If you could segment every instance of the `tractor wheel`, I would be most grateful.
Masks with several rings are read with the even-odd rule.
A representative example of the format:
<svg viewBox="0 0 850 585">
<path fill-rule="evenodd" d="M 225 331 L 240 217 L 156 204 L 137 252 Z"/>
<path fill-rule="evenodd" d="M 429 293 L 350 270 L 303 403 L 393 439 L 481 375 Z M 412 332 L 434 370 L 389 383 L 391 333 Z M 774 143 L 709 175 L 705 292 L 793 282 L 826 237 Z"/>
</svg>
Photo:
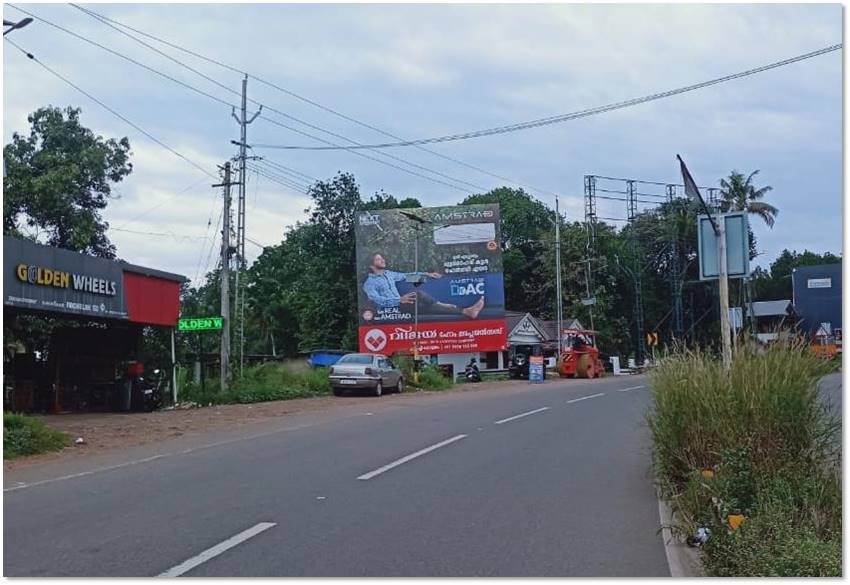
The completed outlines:
<svg viewBox="0 0 850 585">
<path fill-rule="evenodd" d="M 576 369 L 576 377 L 581 378 L 592 378 L 594 375 L 594 361 L 589 354 L 581 354 L 578 359 Z"/>
</svg>

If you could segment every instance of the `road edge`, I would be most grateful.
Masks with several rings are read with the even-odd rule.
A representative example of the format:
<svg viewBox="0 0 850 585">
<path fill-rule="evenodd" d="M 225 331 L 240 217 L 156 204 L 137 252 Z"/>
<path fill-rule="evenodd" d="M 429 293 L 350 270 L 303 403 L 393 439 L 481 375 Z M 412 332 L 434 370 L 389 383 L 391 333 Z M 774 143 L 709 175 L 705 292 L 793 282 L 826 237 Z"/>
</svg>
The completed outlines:
<svg viewBox="0 0 850 585">
<path fill-rule="evenodd" d="M 676 578 L 683 578 L 702 577 L 706 576 L 696 548 L 690 547 L 675 536 L 670 528 L 673 523 L 673 512 L 668 503 L 658 494 L 657 496 L 663 543 L 671 577 Z"/>
</svg>

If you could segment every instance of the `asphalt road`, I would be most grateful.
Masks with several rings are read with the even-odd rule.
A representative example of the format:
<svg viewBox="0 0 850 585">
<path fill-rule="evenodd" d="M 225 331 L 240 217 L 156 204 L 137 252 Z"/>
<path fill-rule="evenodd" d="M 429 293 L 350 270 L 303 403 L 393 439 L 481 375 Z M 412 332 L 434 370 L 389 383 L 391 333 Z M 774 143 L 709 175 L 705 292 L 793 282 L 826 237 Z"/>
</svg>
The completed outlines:
<svg viewBox="0 0 850 585">
<path fill-rule="evenodd" d="M 211 435 L 191 447 L 158 445 L 153 459 L 135 451 L 105 469 L 48 467 L 34 480 L 32 471 L 7 471 L 4 478 L 4 575 L 9 576 L 152 576 L 162 574 L 200 576 L 669 576 L 650 468 L 649 441 L 643 418 L 650 398 L 642 376 L 589 380 L 549 381 L 543 385 L 522 384 L 495 390 L 375 399 L 374 407 L 339 405 L 345 416 L 314 417 L 307 423 L 288 416 L 263 427 L 255 437 Z"/>
</svg>

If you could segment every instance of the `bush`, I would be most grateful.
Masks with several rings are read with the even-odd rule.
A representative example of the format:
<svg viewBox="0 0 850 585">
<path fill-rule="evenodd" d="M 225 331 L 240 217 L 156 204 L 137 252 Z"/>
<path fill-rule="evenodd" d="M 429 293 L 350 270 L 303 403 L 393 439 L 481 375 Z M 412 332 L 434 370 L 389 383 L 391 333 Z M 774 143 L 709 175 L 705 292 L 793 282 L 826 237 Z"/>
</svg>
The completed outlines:
<svg viewBox="0 0 850 585">
<path fill-rule="evenodd" d="M 414 362 L 411 356 L 403 355 L 399 355 L 394 358 L 394 362 L 402 371 L 406 386 L 410 388 L 417 388 L 425 390 L 445 390 L 452 387 L 453 381 L 444 375 L 442 371 L 436 366 L 431 364 L 423 364 L 420 368 L 418 385 L 414 381 Z"/>
<path fill-rule="evenodd" d="M 205 392 L 201 390 L 200 386 L 190 382 L 185 384 L 180 391 L 180 400 L 195 402 L 202 405 L 221 404 L 251 403 L 309 397 L 327 394 L 331 392 L 327 369 L 320 368 L 297 371 L 293 368 L 275 363 L 267 363 L 254 366 L 245 367 L 242 378 L 235 376 L 230 388 L 225 392 L 220 391 L 219 379 L 206 379 L 205 384 Z"/>
<path fill-rule="evenodd" d="M 699 351 L 683 351 L 666 357 L 649 377 L 655 403 L 647 418 L 653 439 L 653 460 L 663 495 L 671 501 L 681 533 L 694 534 L 700 525 L 711 529 L 711 537 L 703 550 L 706 569 L 712 576 L 753 575 L 796 576 L 841 574 L 841 489 L 836 434 L 840 424 L 819 396 L 816 382 L 834 366 L 812 355 L 803 344 L 774 345 L 761 352 L 750 346 L 736 351 L 728 373 L 715 357 Z M 727 515 L 741 513 L 746 521 L 734 532 L 728 525 Z M 702 470 L 713 471 L 704 477 Z"/>
<path fill-rule="evenodd" d="M 47 426 L 40 420 L 19 414 L 4 413 L 4 432 L 3 439 L 4 459 L 10 459 L 22 456 L 60 450 L 70 443 L 69 437 L 65 434 Z"/>
</svg>

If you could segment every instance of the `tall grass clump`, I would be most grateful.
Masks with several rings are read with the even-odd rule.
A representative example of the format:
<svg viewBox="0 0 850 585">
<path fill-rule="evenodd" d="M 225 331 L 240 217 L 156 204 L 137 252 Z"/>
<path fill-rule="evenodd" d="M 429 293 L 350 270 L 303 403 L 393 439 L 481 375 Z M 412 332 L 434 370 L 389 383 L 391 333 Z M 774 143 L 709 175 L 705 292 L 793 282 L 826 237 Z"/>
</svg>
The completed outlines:
<svg viewBox="0 0 850 585">
<path fill-rule="evenodd" d="M 3 418 L 4 425 L 3 434 L 3 451 L 4 459 L 11 459 L 23 456 L 61 450 L 70 443 L 70 438 L 64 433 L 45 425 L 41 420 L 20 414 L 12 413 L 4 413 Z"/>
<path fill-rule="evenodd" d="M 841 559 L 840 528 L 841 517 L 840 456 L 837 435 L 840 423 L 819 394 L 817 383 L 836 366 L 812 355 L 804 343 L 778 343 L 764 349 L 746 345 L 735 352 L 728 372 L 715 356 L 702 351 L 681 351 L 667 356 L 649 376 L 654 402 L 647 419 L 653 440 L 653 460 L 663 496 L 669 500 L 677 517 L 677 529 L 692 536 L 699 527 L 709 528 L 711 536 L 702 549 L 706 569 L 712 575 L 840 575 Z M 743 514 L 745 521 L 736 531 L 730 527 L 729 515 Z"/>
</svg>

